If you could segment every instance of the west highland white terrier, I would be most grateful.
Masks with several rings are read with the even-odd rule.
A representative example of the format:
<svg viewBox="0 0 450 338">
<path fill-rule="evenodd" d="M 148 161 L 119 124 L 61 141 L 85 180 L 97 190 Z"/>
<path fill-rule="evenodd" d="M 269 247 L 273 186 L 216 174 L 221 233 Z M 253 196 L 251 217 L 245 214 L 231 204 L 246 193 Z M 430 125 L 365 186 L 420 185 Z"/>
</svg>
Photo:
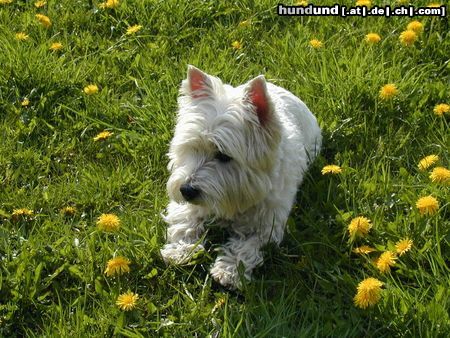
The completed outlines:
<svg viewBox="0 0 450 338">
<path fill-rule="evenodd" d="M 236 88 L 223 83 L 219 78 L 207 74 L 192 66 L 188 66 L 187 79 L 182 81 L 178 103 L 179 108 L 174 135 L 170 145 L 168 170 L 172 173 L 166 186 L 170 200 L 164 220 L 169 224 L 167 232 L 167 242 L 161 250 L 162 257 L 167 263 L 182 264 L 187 262 L 195 252 L 202 249 L 202 235 L 211 220 L 228 228 L 231 235 L 227 242 L 221 246 L 218 256 L 210 271 L 215 280 L 226 287 L 235 288 L 241 285 L 240 270 L 246 279 L 250 279 L 252 270 L 263 262 L 262 247 L 269 242 L 281 243 L 286 223 L 296 196 L 297 189 L 309 165 L 319 152 L 321 144 L 321 132 L 316 119 L 304 103 L 290 92 L 269 82 L 261 75 Z"/>
</svg>

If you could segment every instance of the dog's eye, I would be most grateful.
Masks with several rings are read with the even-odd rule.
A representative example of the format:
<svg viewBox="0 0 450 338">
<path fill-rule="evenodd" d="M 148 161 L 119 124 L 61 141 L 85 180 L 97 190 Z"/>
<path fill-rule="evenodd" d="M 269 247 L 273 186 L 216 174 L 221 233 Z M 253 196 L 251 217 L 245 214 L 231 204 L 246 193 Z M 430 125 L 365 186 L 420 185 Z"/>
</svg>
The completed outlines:
<svg viewBox="0 0 450 338">
<path fill-rule="evenodd" d="M 221 152 L 217 152 L 215 155 L 215 159 L 216 159 L 221 162 L 225 163 L 231 161 L 232 159 L 231 157 Z"/>
</svg>

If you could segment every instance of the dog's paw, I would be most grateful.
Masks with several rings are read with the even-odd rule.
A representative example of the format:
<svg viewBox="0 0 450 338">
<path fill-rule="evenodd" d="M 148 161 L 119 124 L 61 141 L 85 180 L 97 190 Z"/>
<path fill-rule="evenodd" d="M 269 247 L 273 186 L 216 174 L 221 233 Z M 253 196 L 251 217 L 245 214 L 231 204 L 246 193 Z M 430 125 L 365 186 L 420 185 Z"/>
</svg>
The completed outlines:
<svg viewBox="0 0 450 338">
<path fill-rule="evenodd" d="M 225 262 L 221 260 L 217 260 L 211 268 L 210 273 L 214 280 L 223 286 L 232 289 L 240 288 L 241 284 L 238 271 L 236 264 Z"/>
<path fill-rule="evenodd" d="M 169 243 L 164 245 L 160 252 L 166 264 L 175 264 L 179 265 L 188 263 L 191 258 L 197 253 L 205 248 L 200 244 L 192 244 L 182 243 L 184 244 L 176 243 Z"/>
</svg>

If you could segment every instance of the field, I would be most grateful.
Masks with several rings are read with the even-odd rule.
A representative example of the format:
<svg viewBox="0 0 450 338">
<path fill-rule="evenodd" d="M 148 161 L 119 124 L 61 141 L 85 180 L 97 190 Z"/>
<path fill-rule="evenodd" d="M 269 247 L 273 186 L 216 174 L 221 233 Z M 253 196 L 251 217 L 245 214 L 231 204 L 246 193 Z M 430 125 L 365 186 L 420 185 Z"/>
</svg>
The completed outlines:
<svg viewBox="0 0 450 338">
<path fill-rule="evenodd" d="M 448 17 L 283 17 L 276 14 L 277 1 L 155 1 L 53 1 L 0 0 L 0 310 L 0 337 L 157 337 L 448 337 L 450 333 L 450 244 L 449 175 L 450 33 Z M 297 94 L 317 117 L 324 134 L 323 150 L 308 172 L 289 220 L 285 239 L 279 248 L 269 245 L 265 250 L 266 263 L 255 271 L 253 281 L 238 291 L 229 291 L 214 283 L 207 272 L 216 255 L 212 248 L 184 266 L 166 266 L 158 252 L 164 243 L 166 227 L 160 216 L 169 200 L 164 187 L 168 177 L 166 154 L 174 125 L 178 90 L 189 63 L 236 86 L 262 73 L 270 81 Z M 356 297 L 358 284 L 367 278 L 376 278 L 376 286 L 363 297 L 364 284 Z M 118 297 L 129 292 L 139 295 L 137 300 L 130 295 L 118 305 Z M 321 173 L 327 164 L 340 167 L 335 172 Z M 112 258 L 123 257 L 122 265 L 111 266 Z M 428 155 L 437 155 L 422 166 L 418 163 Z M 372 5 L 400 4 L 376 0 Z M 414 6 L 430 4 L 425 1 L 413 1 Z M 350 7 L 354 2 L 338 1 Z M 106 221 L 102 214 L 113 214 Z"/>
</svg>

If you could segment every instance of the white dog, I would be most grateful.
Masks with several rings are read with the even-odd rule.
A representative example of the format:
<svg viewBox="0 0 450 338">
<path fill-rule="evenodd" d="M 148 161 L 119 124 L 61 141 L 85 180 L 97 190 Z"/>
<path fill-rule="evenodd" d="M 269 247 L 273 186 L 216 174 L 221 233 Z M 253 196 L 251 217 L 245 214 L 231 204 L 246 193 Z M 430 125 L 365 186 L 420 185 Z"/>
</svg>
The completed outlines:
<svg viewBox="0 0 450 338">
<path fill-rule="evenodd" d="M 170 202 L 164 219 L 169 225 L 166 243 L 160 252 L 166 262 L 181 264 L 187 262 L 193 253 L 203 248 L 201 242 L 206 223 L 213 220 L 228 228 L 232 235 L 221 248 L 220 253 L 210 271 L 214 279 L 223 285 L 232 288 L 239 287 L 241 281 L 237 267 L 242 264 L 245 278 L 249 280 L 253 269 L 263 262 L 261 248 L 269 242 L 281 243 L 286 222 L 296 196 L 297 189 L 308 166 L 318 153 L 321 145 L 321 132 L 315 117 L 301 100 L 288 91 L 266 81 L 263 76 L 259 76 L 236 88 L 222 83 L 220 79 L 209 75 L 190 65 L 186 79 L 182 82 L 178 103 L 179 107 L 176 127 L 168 155 L 170 160 L 168 167 L 171 173 L 167 186 Z"/>
</svg>

